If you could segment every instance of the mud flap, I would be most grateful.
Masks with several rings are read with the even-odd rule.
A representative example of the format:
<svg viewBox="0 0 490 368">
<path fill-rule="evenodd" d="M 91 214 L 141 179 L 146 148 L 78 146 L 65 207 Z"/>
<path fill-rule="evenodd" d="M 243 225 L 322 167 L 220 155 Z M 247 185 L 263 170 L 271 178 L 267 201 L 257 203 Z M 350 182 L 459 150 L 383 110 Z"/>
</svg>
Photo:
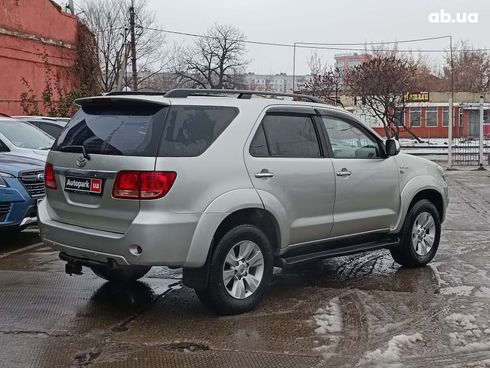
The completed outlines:
<svg viewBox="0 0 490 368">
<path fill-rule="evenodd" d="M 198 268 L 183 268 L 183 279 L 182 281 L 185 286 L 192 288 L 196 290 L 204 290 L 207 288 L 209 279 L 209 266 L 211 262 L 211 258 L 214 251 L 214 237 L 212 241 L 212 246 L 209 251 L 207 256 L 206 263 L 202 267 Z"/>
</svg>

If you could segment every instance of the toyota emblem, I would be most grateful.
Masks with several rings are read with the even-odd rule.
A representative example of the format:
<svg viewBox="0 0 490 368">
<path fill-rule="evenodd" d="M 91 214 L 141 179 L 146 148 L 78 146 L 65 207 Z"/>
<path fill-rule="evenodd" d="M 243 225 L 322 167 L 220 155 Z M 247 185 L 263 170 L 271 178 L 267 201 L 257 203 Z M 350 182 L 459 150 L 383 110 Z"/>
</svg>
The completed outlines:
<svg viewBox="0 0 490 368">
<path fill-rule="evenodd" d="M 87 162 L 87 159 L 82 156 L 77 159 L 76 164 L 80 168 L 85 166 Z"/>
</svg>

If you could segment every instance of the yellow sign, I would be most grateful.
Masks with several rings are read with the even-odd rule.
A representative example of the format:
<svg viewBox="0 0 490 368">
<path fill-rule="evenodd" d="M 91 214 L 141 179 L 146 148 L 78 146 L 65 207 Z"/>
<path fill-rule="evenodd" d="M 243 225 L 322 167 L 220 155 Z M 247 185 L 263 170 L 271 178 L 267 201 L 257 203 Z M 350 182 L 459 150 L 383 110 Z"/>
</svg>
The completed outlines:
<svg viewBox="0 0 490 368">
<path fill-rule="evenodd" d="M 429 102 L 429 92 L 409 92 L 405 94 L 405 101 L 408 102 Z"/>
</svg>

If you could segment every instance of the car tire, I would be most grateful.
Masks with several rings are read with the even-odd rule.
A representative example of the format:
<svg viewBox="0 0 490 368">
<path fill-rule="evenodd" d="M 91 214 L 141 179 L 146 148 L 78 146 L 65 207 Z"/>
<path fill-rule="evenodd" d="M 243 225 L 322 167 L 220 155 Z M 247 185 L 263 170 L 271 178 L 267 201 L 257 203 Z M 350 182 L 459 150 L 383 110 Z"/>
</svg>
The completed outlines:
<svg viewBox="0 0 490 368">
<path fill-rule="evenodd" d="M 441 232 L 441 223 L 439 214 L 435 206 L 429 201 L 424 199 L 417 202 L 410 208 L 406 217 L 400 237 L 400 245 L 389 250 L 395 262 L 403 266 L 415 268 L 424 266 L 430 262 L 434 257 L 437 251 L 439 245 Z"/>
<path fill-rule="evenodd" d="M 227 315 L 244 313 L 253 309 L 263 298 L 271 282 L 273 271 L 273 254 L 271 244 L 264 232 L 254 225 L 239 225 L 228 231 L 218 242 L 210 260 L 209 269 L 209 279 L 206 289 L 195 290 L 198 298 L 207 306 L 221 314 Z"/>
<path fill-rule="evenodd" d="M 133 282 L 141 278 L 147 274 L 151 268 L 150 266 L 130 266 L 120 267 L 112 269 L 107 267 L 101 266 L 92 266 L 91 269 L 94 273 L 96 275 L 110 282 L 122 284 L 125 284 Z"/>
</svg>

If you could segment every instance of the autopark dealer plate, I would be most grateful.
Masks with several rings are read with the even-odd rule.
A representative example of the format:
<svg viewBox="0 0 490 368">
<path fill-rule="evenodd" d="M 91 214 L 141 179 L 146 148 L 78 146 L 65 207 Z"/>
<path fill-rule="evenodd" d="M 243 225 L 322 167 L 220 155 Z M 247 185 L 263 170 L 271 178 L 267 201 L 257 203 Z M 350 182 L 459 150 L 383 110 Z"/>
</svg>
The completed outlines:
<svg viewBox="0 0 490 368">
<path fill-rule="evenodd" d="M 102 195 L 102 190 L 103 184 L 102 179 L 92 178 L 84 178 L 70 177 L 66 177 L 65 185 L 64 189 L 67 191 L 81 193 L 96 195 Z"/>
</svg>

